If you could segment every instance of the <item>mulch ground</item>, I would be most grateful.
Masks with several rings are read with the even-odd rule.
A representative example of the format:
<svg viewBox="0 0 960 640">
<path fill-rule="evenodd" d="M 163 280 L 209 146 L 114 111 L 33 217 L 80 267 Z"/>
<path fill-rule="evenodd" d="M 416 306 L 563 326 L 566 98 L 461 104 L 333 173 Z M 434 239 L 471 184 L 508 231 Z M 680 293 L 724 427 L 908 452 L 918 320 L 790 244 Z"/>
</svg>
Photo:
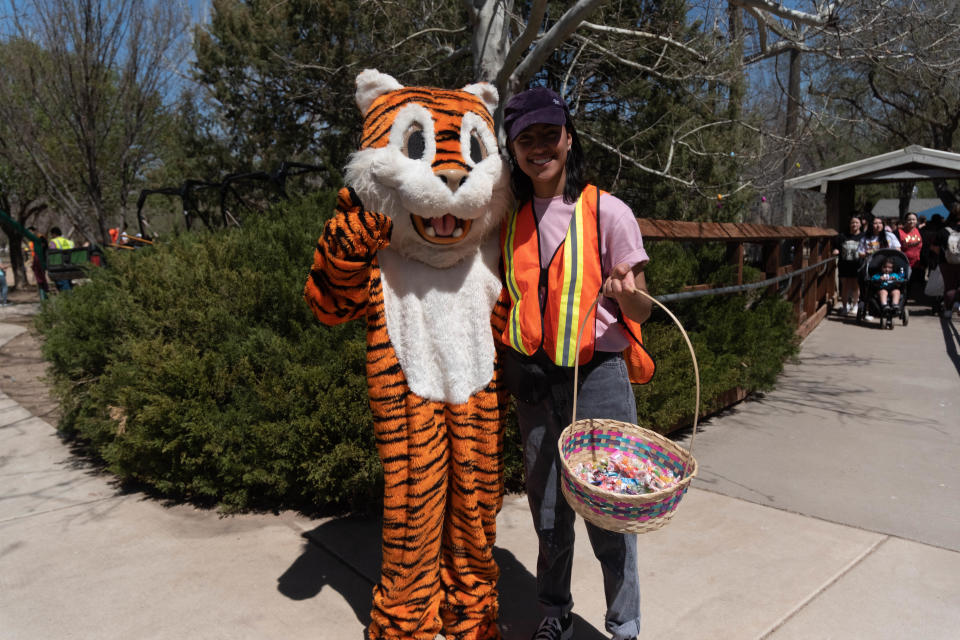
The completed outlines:
<svg viewBox="0 0 960 640">
<path fill-rule="evenodd" d="M 36 287 L 30 287 L 25 290 L 10 290 L 7 300 L 13 304 L 9 307 L 4 307 L 4 313 L 0 318 L 0 322 L 26 327 L 27 331 L 19 335 L 0 348 L 0 390 L 9 396 L 30 412 L 55 426 L 60 419 L 59 407 L 50 392 L 50 387 L 45 378 L 47 366 L 41 355 L 41 337 L 33 327 L 33 311 L 39 296 Z M 22 305 L 26 312 L 20 314 L 17 308 Z"/>
</svg>

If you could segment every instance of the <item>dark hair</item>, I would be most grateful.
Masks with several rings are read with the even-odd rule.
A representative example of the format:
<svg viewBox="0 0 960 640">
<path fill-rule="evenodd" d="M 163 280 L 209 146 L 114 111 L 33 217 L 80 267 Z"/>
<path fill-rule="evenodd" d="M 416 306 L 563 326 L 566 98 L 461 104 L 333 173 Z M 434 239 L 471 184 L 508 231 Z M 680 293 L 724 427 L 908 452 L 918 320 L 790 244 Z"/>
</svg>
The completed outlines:
<svg viewBox="0 0 960 640">
<path fill-rule="evenodd" d="M 50 234 L 54 236 L 58 236 L 61 235 L 61 231 L 59 227 L 55 226 L 50 228 Z"/>
<path fill-rule="evenodd" d="M 946 221 L 946 225 L 949 226 L 955 224 L 960 223 L 960 202 L 953 202 L 949 210 L 949 214 Z"/>
<path fill-rule="evenodd" d="M 873 229 L 873 221 L 880 220 L 882 224 L 884 222 L 882 218 L 878 216 L 872 216 L 868 223 L 869 230 L 866 232 L 865 237 L 877 237 L 879 240 L 879 244 L 881 248 L 889 248 L 889 242 L 886 230 L 884 226 L 879 233 L 874 234 Z"/>
<path fill-rule="evenodd" d="M 585 159 L 581 143 L 569 112 L 565 110 L 566 116 L 565 128 L 571 137 L 571 147 L 567 154 L 565 168 L 565 183 L 563 193 L 563 201 L 568 204 L 576 203 L 587 183 L 585 176 Z M 510 151 L 511 186 L 519 205 L 532 200 L 534 193 L 532 182 L 529 177 L 520 169 L 511 150 Z"/>
</svg>

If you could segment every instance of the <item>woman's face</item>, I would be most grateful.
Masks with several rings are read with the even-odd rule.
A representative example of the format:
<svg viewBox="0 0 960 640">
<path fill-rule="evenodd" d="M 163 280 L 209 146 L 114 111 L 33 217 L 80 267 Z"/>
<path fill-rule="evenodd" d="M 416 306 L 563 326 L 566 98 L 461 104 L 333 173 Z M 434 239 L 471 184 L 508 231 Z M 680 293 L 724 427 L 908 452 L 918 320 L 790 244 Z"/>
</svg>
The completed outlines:
<svg viewBox="0 0 960 640">
<path fill-rule="evenodd" d="M 916 215 L 912 214 L 908 214 L 905 218 L 903 224 L 903 228 L 907 230 L 907 231 L 911 230 L 916 227 L 917 223 L 917 219 Z"/>
<path fill-rule="evenodd" d="M 551 197 L 563 194 L 566 178 L 565 168 L 567 155 L 572 143 L 572 136 L 563 125 L 535 124 L 523 130 L 510 144 L 517 166 L 531 179 L 536 197 Z"/>
<path fill-rule="evenodd" d="M 884 225 L 883 220 L 879 218 L 875 218 L 872 223 L 872 227 L 871 228 L 875 236 L 876 235 L 881 235 L 884 231 Z"/>
<path fill-rule="evenodd" d="M 854 217 L 850 219 L 849 227 L 851 234 L 856 234 L 860 232 L 861 227 L 861 223 L 858 217 Z"/>
</svg>

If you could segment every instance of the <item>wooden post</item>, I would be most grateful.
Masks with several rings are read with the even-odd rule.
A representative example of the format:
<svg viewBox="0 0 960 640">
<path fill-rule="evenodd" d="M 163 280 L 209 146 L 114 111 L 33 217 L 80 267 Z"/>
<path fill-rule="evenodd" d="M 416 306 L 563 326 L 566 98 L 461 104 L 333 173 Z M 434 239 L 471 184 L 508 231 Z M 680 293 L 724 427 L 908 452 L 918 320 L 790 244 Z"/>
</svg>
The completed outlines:
<svg viewBox="0 0 960 640">
<path fill-rule="evenodd" d="M 803 297 L 804 287 L 808 274 L 804 273 L 794 279 L 788 295 L 794 307 L 794 312 L 799 324 L 805 320 L 806 316 L 803 306 Z M 795 239 L 792 241 L 793 257 L 792 265 L 794 272 L 799 271 L 805 266 L 806 260 L 804 254 L 804 243 L 802 239 Z"/>
<path fill-rule="evenodd" d="M 728 263 L 736 265 L 737 269 L 737 274 L 736 285 L 743 285 L 743 270 L 745 255 L 744 242 L 728 242 L 726 249 L 726 258 Z"/>
<path fill-rule="evenodd" d="M 776 240 L 763 243 L 763 260 L 765 267 L 765 274 L 768 279 L 777 276 L 780 272 L 780 242 Z M 775 283 L 768 288 L 768 293 L 772 295 L 776 293 L 778 287 Z"/>
</svg>

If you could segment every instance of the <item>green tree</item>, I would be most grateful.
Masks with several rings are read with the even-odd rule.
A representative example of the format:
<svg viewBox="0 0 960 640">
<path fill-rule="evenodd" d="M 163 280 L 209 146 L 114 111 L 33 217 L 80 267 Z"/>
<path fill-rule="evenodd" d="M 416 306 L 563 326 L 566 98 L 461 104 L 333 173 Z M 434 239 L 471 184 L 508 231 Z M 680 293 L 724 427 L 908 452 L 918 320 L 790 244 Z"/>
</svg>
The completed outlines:
<svg viewBox="0 0 960 640">
<path fill-rule="evenodd" d="M 8 146 L 16 150 L 17 161 L 30 162 L 44 180 L 46 196 L 69 222 L 75 235 L 94 242 L 106 242 L 108 222 L 127 208 L 133 188 L 143 177 L 143 171 L 157 160 L 157 145 L 164 123 L 165 104 L 184 31 L 183 17 L 173 3 L 147 0 L 32 0 L 15 11 L 11 19 L 15 35 L 3 41 L 0 90 L 0 118 L 7 124 Z"/>
<path fill-rule="evenodd" d="M 283 160 L 321 164 L 327 176 L 338 182 L 346 156 L 356 148 L 360 125 L 354 99 L 354 78 L 363 68 L 387 65 L 392 69 L 403 69 L 394 75 L 407 84 L 426 82 L 439 86 L 458 82 L 469 74 L 454 66 L 438 62 L 452 55 L 458 41 L 448 41 L 446 31 L 462 39 L 464 29 L 457 23 L 458 9 L 450 3 L 436 3 L 415 12 L 415 2 L 369 3 L 361 11 L 350 1 L 292 0 L 282 3 L 253 0 L 213 0 L 210 23 L 195 30 L 196 80 L 210 92 L 235 171 L 270 170 Z"/>
</svg>

